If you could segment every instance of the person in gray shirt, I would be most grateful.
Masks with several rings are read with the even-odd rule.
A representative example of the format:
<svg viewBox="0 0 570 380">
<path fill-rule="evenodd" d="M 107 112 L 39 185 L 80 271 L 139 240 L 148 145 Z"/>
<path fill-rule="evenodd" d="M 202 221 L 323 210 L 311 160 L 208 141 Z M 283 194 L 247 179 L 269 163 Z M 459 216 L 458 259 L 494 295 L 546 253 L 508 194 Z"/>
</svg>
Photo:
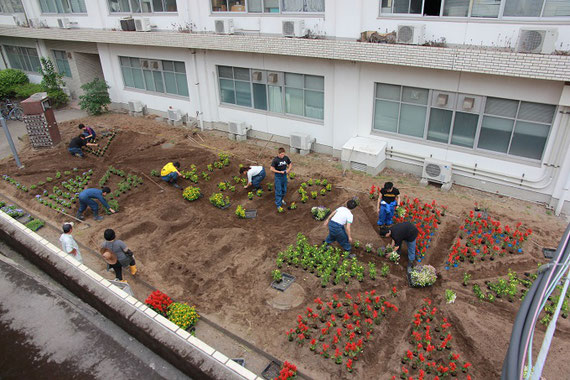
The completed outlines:
<svg viewBox="0 0 570 380">
<path fill-rule="evenodd" d="M 135 275 L 137 271 L 135 259 L 132 253 L 124 242 L 120 240 L 116 240 L 116 235 L 114 230 L 110 229 L 106 229 L 104 232 L 105 241 L 101 245 L 100 251 L 105 257 L 105 252 L 108 251 L 115 255 L 117 262 L 114 264 L 110 264 L 110 266 L 115 272 L 117 280 L 123 281 L 122 274 L 122 267 L 130 267 L 131 274 Z"/>
</svg>

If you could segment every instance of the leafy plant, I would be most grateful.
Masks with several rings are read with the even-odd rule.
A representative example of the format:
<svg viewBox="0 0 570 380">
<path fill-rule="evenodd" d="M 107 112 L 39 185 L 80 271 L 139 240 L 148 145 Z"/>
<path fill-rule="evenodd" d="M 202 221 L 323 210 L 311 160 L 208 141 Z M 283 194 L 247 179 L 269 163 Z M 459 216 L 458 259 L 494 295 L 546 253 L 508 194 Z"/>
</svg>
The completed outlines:
<svg viewBox="0 0 570 380">
<path fill-rule="evenodd" d="M 273 183 L 269 183 L 271 182 L 267 183 L 267 189 L 268 191 L 272 191 L 273 189 Z"/>
<path fill-rule="evenodd" d="M 25 84 L 14 87 L 13 90 L 14 96 L 18 99 L 25 99 L 36 93 L 45 91 L 42 85 L 41 84 L 33 83 L 25 83 Z"/>
<path fill-rule="evenodd" d="M 70 98 L 63 92 L 62 87 L 66 85 L 63 80 L 63 74 L 57 72 L 50 58 L 41 57 L 40 60 L 41 64 L 40 71 L 43 77 L 41 83 L 41 85 L 48 94 L 53 107 L 57 108 L 66 104 Z"/>
<path fill-rule="evenodd" d="M 247 195 L 249 200 L 252 200 L 254 197 L 254 193 L 252 192 L 248 192 L 248 193 Z"/>
<path fill-rule="evenodd" d="M 217 186 L 219 190 L 223 191 L 227 190 L 227 183 L 225 182 L 219 182 Z"/>
<path fill-rule="evenodd" d="M 167 317 L 167 312 L 168 308 L 173 302 L 171 298 L 165 294 L 158 290 L 155 290 L 149 295 L 145 301 L 145 305 L 146 305 L 153 310 L 159 314 L 164 315 L 162 316 Z"/>
<path fill-rule="evenodd" d="M 320 192 L 321 196 L 325 196 L 327 191 L 326 190 L 325 188 L 321 189 Z"/>
<path fill-rule="evenodd" d="M 108 106 L 111 102 L 108 90 L 111 87 L 102 79 L 96 78 L 92 81 L 84 84 L 80 87 L 84 91 L 84 95 L 79 96 L 80 101 L 79 102 L 81 109 L 86 111 L 90 115 L 99 115 L 108 111 Z"/>
<path fill-rule="evenodd" d="M 228 196 L 224 197 L 222 193 L 214 193 L 209 199 L 210 203 L 211 203 L 216 207 L 220 208 L 224 208 L 230 204 L 230 201 Z"/>
<path fill-rule="evenodd" d="M 318 192 L 316 191 L 311 191 L 311 195 L 312 199 L 316 199 L 318 196 Z"/>
<path fill-rule="evenodd" d="M 456 294 L 453 290 L 449 289 L 446 289 L 445 293 L 446 303 L 450 304 L 455 302 L 456 298 Z"/>
<path fill-rule="evenodd" d="M 282 213 L 286 210 L 282 207 L 278 207 L 277 211 L 279 212 L 277 213 Z"/>
<path fill-rule="evenodd" d="M 245 217 L 245 209 L 240 205 L 239 204 L 236 208 L 235 213 L 238 218 L 244 219 Z"/>
<path fill-rule="evenodd" d="M 367 243 L 365 246 L 365 249 L 367 253 L 371 253 L 373 249 L 373 245 L 371 243 Z"/>
<path fill-rule="evenodd" d="M 391 261 L 397 264 L 399 263 L 400 256 L 398 252 L 396 251 L 391 251 L 388 256 L 390 261 Z"/>
<path fill-rule="evenodd" d="M 115 212 L 119 212 L 119 202 L 115 199 L 109 199 L 108 203 L 110 208 L 112 208 Z M 108 214 L 111 214 L 109 210 L 106 210 L 107 215 Z"/>
<path fill-rule="evenodd" d="M 354 240 L 354 248 L 356 248 L 356 249 L 360 247 L 361 244 L 360 241 L 356 240 L 355 242 Z"/>
<path fill-rule="evenodd" d="M 330 209 L 322 206 L 316 206 L 318 207 L 313 207 L 311 208 L 311 212 L 315 219 L 319 221 L 321 221 L 325 219 L 328 215 L 330 213 Z"/>
<path fill-rule="evenodd" d="M 201 175 L 202 175 L 202 179 L 206 181 L 209 181 L 210 179 L 210 177 L 208 173 L 206 172 L 202 172 Z"/>
<path fill-rule="evenodd" d="M 167 315 L 168 319 L 183 329 L 187 329 L 195 325 L 199 319 L 199 315 L 196 311 L 195 307 L 184 303 L 174 302 L 168 306 L 167 311 Z"/>
<path fill-rule="evenodd" d="M 471 278 L 471 275 L 469 273 L 465 272 L 463 276 L 463 282 L 462 282 L 464 286 L 468 286 L 468 284 Z"/>
<path fill-rule="evenodd" d="M 290 210 L 294 210 L 297 209 L 297 204 L 294 202 L 292 202 L 289 207 Z"/>
<path fill-rule="evenodd" d="M 189 201 L 194 201 L 200 198 L 201 192 L 199 187 L 192 186 L 188 186 L 190 187 L 185 188 L 182 195 L 184 199 L 188 200 Z"/>
<path fill-rule="evenodd" d="M 419 287 L 423 287 L 430 286 L 434 284 L 437 278 L 436 270 L 433 266 L 427 265 L 419 265 L 412 269 L 410 276 L 411 282 L 413 286 Z"/>
<path fill-rule="evenodd" d="M 373 262 L 369 262 L 369 275 L 372 280 L 376 279 L 377 273 L 376 267 L 374 263 Z"/>
<path fill-rule="evenodd" d="M 381 276 L 383 277 L 387 277 L 390 272 L 390 268 L 388 264 L 383 264 L 383 265 L 381 269 Z"/>
<path fill-rule="evenodd" d="M 37 219 L 32 219 L 32 220 L 25 224 L 25 226 L 33 231 L 36 231 L 45 225 L 45 223 L 43 220 Z"/>
<path fill-rule="evenodd" d="M 0 98 L 9 98 L 14 96 L 15 90 L 23 85 L 29 83 L 29 79 L 27 75 L 23 72 L 16 69 L 12 69 L 8 68 L 0 71 Z"/>
<path fill-rule="evenodd" d="M 263 195 L 263 191 L 262 189 L 258 189 L 256 192 L 256 194 L 259 198 L 260 197 Z"/>
<path fill-rule="evenodd" d="M 275 282 L 279 282 L 282 281 L 282 274 L 280 270 L 278 269 L 276 269 L 272 271 L 272 277 Z"/>
<path fill-rule="evenodd" d="M 293 180 L 296 176 L 297 175 L 293 172 L 290 172 L 289 175 L 289 179 Z"/>
</svg>

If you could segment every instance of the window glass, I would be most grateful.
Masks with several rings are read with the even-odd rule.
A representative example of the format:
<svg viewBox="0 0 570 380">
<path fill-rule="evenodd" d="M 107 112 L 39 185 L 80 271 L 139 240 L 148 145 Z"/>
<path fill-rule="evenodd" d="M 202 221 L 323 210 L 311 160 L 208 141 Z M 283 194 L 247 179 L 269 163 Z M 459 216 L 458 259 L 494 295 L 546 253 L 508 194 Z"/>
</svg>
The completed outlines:
<svg viewBox="0 0 570 380">
<path fill-rule="evenodd" d="M 263 110 L 267 110 L 267 96 L 266 85 L 264 84 L 255 83 L 254 82 L 253 87 L 254 108 Z"/>
<path fill-rule="evenodd" d="M 274 112 L 283 113 L 283 105 L 282 86 L 274 86 L 268 85 L 269 110 Z"/>
<path fill-rule="evenodd" d="M 303 75 L 289 73 L 285 73 L 285 85 L 289 87 L 301 88 L 305 88 L 304 87 Z"/>
<path fill-rule="evenodd" d="M 8 60 L 11 68 L 18 69 L 25 71 L 33 72 L 38 73 L 41 67 L 41 64 L 35 48 L 18 47 L 10 46 L 5 46 L 6 51 Z"/>
<path fill-rule="evenodd" d="M 400 99 L 400 94 L 401 86 L 392 85 L 384 84 L 377 84 L 376 93 L 376 97 L 379 98 L 399 101 Z"/>
<path fill-rule="evenodd" d="M 236 98 L 236 104 L 241 106 L 252 107 L 251 90 L 251 86 L 249 82 L 242 82 L 235 80 Z"/>
<path fill-rule="evenodd" d="M 473 17 L 478 17 L 497 18 L 500 10 L 501 0 L 473 0 L 472 10 L 471 15 Z"/>
<path fill-rule="evenodd" d="M 185 66 L 184 62 L 174 62 L 174 71 L 178 73 L 185 73 Z"/>
<path fill-rule="evenodd" d="M 291 114 L 303 116 L 304 114 L 304 105 L 303 90 L 287 87 L 286 86 L 285 93 L 285 112 Z"/>
<path fill-rule="evenodd" d="M 325 0 L 305 0 L 305 4 L 304 11 L 307 12 L 324 12 L 325 10 Z"/>
<path fill-rule="evenodd" d="M 229 11 L 234 12 L 244 12 L 246 11 L 245 4 L 245 0 L 228 0 Z"/>
<path fill-rule="evenodd" d="M 163 93 L 165 92 L 163 79 L 162 74 L 160 71 L 152 71 L 153 76 L 154 80 L 154 84 L 157 92 L 161 92 Z"/>
<path fill-rule="evenodd" d="M 458 17 L 466 17 L 468 16 L 470 0 L 445 0 L 443 14 L 443 16 Z"/>
<path fill-rule="evenodd" d="M 177 7 L 176 0 L 165 0 L 165 11 L 168 12 L 177 12 Z"/>
<path fill-rule="evenodd" d="M 307 90 L 305 92 L 305 116 L 308 117 L 323 120 L 324 118 L 324 92 L 311 91 Z"/>
<path fill-rule="evenodd" d="M 71 77 L 71 71 L 67 57 L 67 56 L 66 52 L 62 51 L 55 50 L 53 51 L 56 65 L 58 72 L 62 74 L 67 77 Z"/>
<path fill-rule="evenodd" d="M 544 17 L 561 16 L 570 16 L 570 1 L 566 0 L 546 0 L 546 3 L 544 7 L 543 14 Z"/>
<path fill-rule="evenodd" d="M 212 11 L 215 12 L 223 12 L 228 11 L 227 4 L 227 0 L 211 0 L 212 7 Z"/>
<path fill-rule="evenodd" d="M 174 68 L 174 62 L 170 61 L 162 61 L 163 69 L 165 71 L 175 71 Z"/>
<path fill-rule="evenodd" d="M 324 77 L 306 75 L 305 78 L 305 88 L 317 90 L 324 91 Z"/>
<path fill-rule="evenodd" d="M 133 88 L 135 87 L 132 73 L 132 69 L 127 67 L 123 67 L 121 68 L 122 72 L 124 81 L 124 85 L 127 87 L 131 87 Z"/>
<path fill-rule="evenodd" d="M 150 91 L 156 91 L 156 89 L 153 75 L 151 71 L 147 70 L 143 70 L 144 77 L 146 89 Z"/>
<path fill-rule="evenodd" d="M 134 13 L 141 13 L 140 0 L 130 0 L 130 6 L 131 10 L 130 11 Z"/>
<path fill-rule="evenodd" d="M 425 126 L 426 112 L 426 107 L 406 104 L 402 104 L 400 111 L 400 119 L 399 128 L 398 132 L 405 135 L 417 137 L 423 137 L 424 133 Z"/>
<path fill-rule="evenodd" d="M 553 120 L 555 110 L 556 106 L 544 104 L 525 102 L 521 102 L 519 112 L 517 118 L 518 119 L 537 122 L 550 124 Z"/>
<path fill-rule="evenodd" d="M 302 12 L 303 10 L 303 0 L 283 0 L 283 11 L 288 12 Z"/>
<path fill-rule="evenodd" d="M 504 16 L 519 17 L 538 17 L 540 16 L 543 4 L 543 0 L 504 0 L 506 1 L 503 13 Z"/>
<path fill-rule="evenodd" d="M 534 159 L 541 159 L 546 143 L 549 131 L 549 125 L 538 124 L 527 122 L 517 121 L 510 148 L 509 154 Z"/>
<path fill-rule="evenodd" d="M 514 118 L 516 115 L 519 101 L 505 99 L 495 98 L 487 98 L 485 109 L 485 114 Z"/>
<path fill-rule="evenodd" d="M 177 94 L 177 91 L 176 78 L 174 73 L 165 71 L 163 74 L 164 76 L 165 85 L 166 93 L 175 94 Z"/>
<path fill-rule="evenodd" d="M 382 100 L 376 100 L 375 109 L 374 128 L 379 130 L 391 132 L 397 132 L 399 109 L 399 103 L 386 101 Z"/>
<path fill-rule="evenodd" d="M 134 87 L 140 89 L 145 89 L 143 74 L 141 69 L 134 69 L 132 70 L 134 82 Z"/>
<path fill-rule="evenodd" d="M 453 112 L 449 110 L 438 109 L 433 107 L 430 112 L 430 116 L 427 137 L 428 140 L 438 142 L 447 143 L 449 139 L 449 136 Z"/>
<path fill-rule="evenodd" d="M 479 116 L 475 114 L 466 113 L 462 112 L 456 112 L 455 117 L 453 131 L 451 140 L 451 144 L 464 147 L 473 148 L 474 144 L 477 127 Z"/>
<path fill-rule="evenodd" d="M 153 3 L 153 11 L 156 12 L 162 12 L 164 11 L 163 2 L 162 0 L 153 0 L 152 5 Z"/>
<path fill-rule="evenodd" d="M 280 11 L 279 4 L 279 0 L 263 0 L 264 4 L 264 12 L 269 13 L 279 13 Z"/>
<path fill-rule="evenodd" d="M 416 88 L 408 87 L 404 87 L 402 93 L 402 100 L 403 102 L 419 104 L 426 105 L 428 102 L 428 98 L 429 90 L 425 89 Z"/>
<path fill-rule="evenodd" d="M 249 69 L 239 68 L 234 68 L 234 78 L 237 80 L 241 80 L 248 81 L 250 80 L 250 76 Z"/>
<path fill-rule="evenodd" d="M 262 0 L 248 0 L 247 3 L 248 8 L 248 12 L 255 13 L 260 13 L 263 11 L 263 7 Z"/>
<path fill-rule="evenodd" d="M 218 66 L 218 71 L 219 77 L 224 78 L 232 78 L 233 80 L 233 71 L 231 67 L 222 66 Z"/>
<path fill-rule="evenodd" d="M 142 6 L 141 8 L 143 13 L 151 13 L 152 11 L 151 0 L 142 0 Z"/>
<path fill-rule="evenodd" d="M 507 153 L 510 139 L 514 124 L 514 120 L 498 118 L 489 116 L 484 116 L 478 143 L 478 148 L 504 153 Z"/>
<path fill-rule="evenodd" d="M 223 103 L 227 103 L 234 104 L 236 103 L 235 97 L 234 82 L 231 80 L 224 79 L 220 79 L 221 96 L 221 100 Z"/>
<path fill-rule="evenodd" d="M 134 68 L 140 68 L 140 62 L 139 58 L 130 58 L 130 66 Z"/>
<path fill-rule="evenodd" d="M 126 87 L 136 88 L 154 92 L 174 94 L 187 97 L 189 94 L 186 73 L 175 73 L 173 69 L 184 67 L 184 62 L 166 61 L 162 61 L 162 68 L 154 69 L 141 69 L 141 59 L 132 57 L 119 57 L 124 81 Z"/>
<path fill-rule="evenodd" d="M 178 91 L 177 94 L 183 96 L 189 96 L 188 86 L 187 82 L 187 78 L 185 74 L 176 73 L 176 79 Z"/>
</svg>

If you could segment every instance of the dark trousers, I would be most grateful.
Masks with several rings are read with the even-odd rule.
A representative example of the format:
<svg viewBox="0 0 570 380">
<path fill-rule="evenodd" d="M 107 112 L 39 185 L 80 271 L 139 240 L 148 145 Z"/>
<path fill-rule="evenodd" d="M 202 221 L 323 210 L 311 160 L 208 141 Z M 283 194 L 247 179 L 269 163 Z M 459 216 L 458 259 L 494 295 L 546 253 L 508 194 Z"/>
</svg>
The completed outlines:
<svg viewBox="0 0 570 380">
<path fill-rule="evenodd" d="M 120 262 L 118 260 L 116 264 L 110 265 L 109 263 L 109 267 L 113 269 L 115 273 L 116 279 L 120 280 L 121 281 L 123 280 L 122 273 L 122 266 Z M 136 265 L 136 263 L 134 257 L 132 257 L 130 262 L 129 265 L 130 266 Z"/>
<path fill-rule="evenodd" d="M 332 242 L 337 241 L 345 251 L 351 251 L 351 244 L 349 243 L 348 236 L 345 230 L 344 226 L 331 220 L 328 224 L 329 230 L 329 234 L 325 240 L 326 244 L 331 244 Z"/>
<path fill-rule="evenodd" d="M 287 174 L 275 173 L 275 182 L 274 180 L 275 188 L 275 203 L 277 207 L 281 207 L 282 205 L 282 201 L 287 191 Z"/>
<path fill-rule="evenodd" d="M 90 198 L 86 197 L 87 198 L 81 198 L 80 196 L 79 201 L 80 203 L 78 213 L 80 215 L 85 211 L 87 207 L 91 208 L 93 212 L 93 215 L 96 216 L 98 215 L 98 205 L 96 201 Z"/>
</svg>

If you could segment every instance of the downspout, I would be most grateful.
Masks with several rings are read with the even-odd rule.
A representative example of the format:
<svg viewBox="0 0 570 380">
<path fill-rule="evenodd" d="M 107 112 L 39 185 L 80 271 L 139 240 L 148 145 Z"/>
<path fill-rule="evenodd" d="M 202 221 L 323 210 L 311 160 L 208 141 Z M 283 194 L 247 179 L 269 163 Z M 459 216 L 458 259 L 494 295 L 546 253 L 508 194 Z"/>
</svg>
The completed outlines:
<svg viewBox="0 0 570 380">
<path fill-rule="evenodd" d="M 195 82 L 194 84 L 196 89 L 198 110 L 197 110 L 196 114 L 201 131 L 204 131 L 203 119 L 203 115 L 201 101 L 201 95 L 199 83 L 198 78 L 197 61 L 196 56 L 196 50 L 192 50 L 191 54 L 192 58 L 193 73 Z"/>
<path fill-rule="evenodd" d="M 565 182 L 560 193 L 555 209 L 555 215 L 559 216 L 562 210 L 565 200 L 565 196 L 569 190 L 569 186 L 570 178 L 567 177 Z M 564 129 L 564 133 L 563 137 L 559 140 L 561 146 L 568 146 L 564 144 L 567 140 L 568 134 L 568 129 L 570 129 L 570 112 L 567 111 L 562 113 L 562 119 L 560 124 Z M 563 125 L 565 121 L 566 125 Z"/>
</svg>

